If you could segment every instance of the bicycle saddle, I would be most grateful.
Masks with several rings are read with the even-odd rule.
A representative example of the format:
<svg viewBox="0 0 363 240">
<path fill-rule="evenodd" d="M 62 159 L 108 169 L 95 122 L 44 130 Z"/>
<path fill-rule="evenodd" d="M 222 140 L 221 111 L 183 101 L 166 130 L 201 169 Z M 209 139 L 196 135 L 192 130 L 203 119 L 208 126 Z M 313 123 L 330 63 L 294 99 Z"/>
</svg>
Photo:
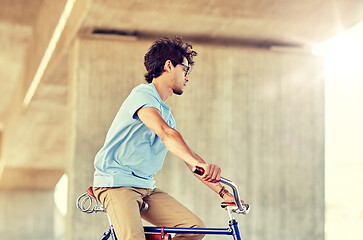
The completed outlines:
<svg viewBox="0 0 363 240">
<path fill-rule="evenodd" d="M 93 187 L 89 187 L 87 190 L 87 193 L 91 196 L 96 199 L 96 198 L 93 191 Z"/>
</svg>

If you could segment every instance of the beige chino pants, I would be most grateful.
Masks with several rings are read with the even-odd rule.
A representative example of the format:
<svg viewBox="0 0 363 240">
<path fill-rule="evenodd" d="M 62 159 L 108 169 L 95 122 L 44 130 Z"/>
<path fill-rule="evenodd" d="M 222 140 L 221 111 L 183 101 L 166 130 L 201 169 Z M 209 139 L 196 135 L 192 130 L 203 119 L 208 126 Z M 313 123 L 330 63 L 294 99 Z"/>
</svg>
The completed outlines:
<svg viewBox="0 0 363 240">
<path fill-rule="evenodd" d="M 105 206 L 114 228 L 118 240 L 144 240 L 145 236 L 141 218 L 156 226 L 196 228 L 201 228 L 205 227 L 204 223 L 194 214 L 170 195 L 158 189 L 150 189 L 127 187 L 119 187 L 115 188 L 94 188 L 94 193 L 98 200 Z M 180 240 L 184 239 L 193 240 L 201 240 L 205 235 L 187 234 L 176 234 L 173 240 Z M 140 213 L 140 207 L 143 201 L 148 203 L 149 207 L 147 211 Z"/>
</svg>

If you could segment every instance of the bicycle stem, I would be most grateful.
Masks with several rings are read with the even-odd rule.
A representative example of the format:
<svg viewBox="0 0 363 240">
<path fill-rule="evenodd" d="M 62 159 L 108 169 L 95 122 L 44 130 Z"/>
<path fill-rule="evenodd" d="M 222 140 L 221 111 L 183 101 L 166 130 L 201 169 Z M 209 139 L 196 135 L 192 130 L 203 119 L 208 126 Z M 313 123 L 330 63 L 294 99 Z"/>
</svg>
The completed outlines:
<svg viewBox="0 0 363 240">
<path fill-rule="evenodd" d="M 245 206 L 241 204 L 241 202 L 237 186 L 231 181 L 225 178 L 221 177 L 219 182 L 226 185 L 230 186 L 232 189 L 236 204 L 240 212 L 245 214 L 248 213 L 249 209 L 249 205 L 247 203 Z M 193 172 L 199 175 L 203 175 L 204 173 L 204 169 L 200 167 L 196 166 L 193 168 Z"/>
<path fill-rule="evenodd" d="M 237 186 L 231 181 L 225 178 L 221 177 L 220 179 L 220 183 L 227 185 L 231 187 L 233 191 L 233 193 L 235 200 L 237 206 L 240 211 L 244 211 L 246 210 L 245 207 L 242 206 L 238 190 Z"/>
</svg>

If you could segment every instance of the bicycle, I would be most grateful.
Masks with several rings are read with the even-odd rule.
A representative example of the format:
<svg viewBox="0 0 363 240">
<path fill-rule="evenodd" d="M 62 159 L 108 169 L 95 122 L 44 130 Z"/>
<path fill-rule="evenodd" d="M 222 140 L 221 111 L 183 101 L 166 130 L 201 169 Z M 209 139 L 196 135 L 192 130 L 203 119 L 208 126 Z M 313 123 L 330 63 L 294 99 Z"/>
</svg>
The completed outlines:
<svg viewBox="0 0 363 240">
<path fill-rule="evenodd" d="M 250 210 L 250 204 L 242 204 L 240 198 L 237 186 L 231 181 L 221 176 L 220 183 L 227 185 L 232 188 L 235 199 L 235 203 L 222 202 L 221 207 L 227 210 L 229 218 L 229 228 L 184 228 L 162 227 L 158 227 L 144 226 L 144 231 L 146 235 L 146 239 L 151 239 L 152 234 L 160 234 L 160 239 L 171 239 L 170 234 L 180 233 L 185 234 L 226 235 L 233 236 L 234 240 L 242 240 L 239 230 L 237 220 L 233 216 L 233 214 L 242 214 L 246 215 Z M 109 229 L 101 236 L 100 240 L 108 240 L 111 236 L 112 240 L 117 240 L 110 218 L 106 212 L 105 207 L 97 201 L 96 197 L 94 196 L 92 187 L 89 187 L 85 193 L 78 197 L 76 204 L 78 209 L 82 212 L 91 213 L 103 212 L 107 214 L 109 225 Z M 204 169 L 197 167 L 193 170 L 196 174 L 203 175 Z M 145 202 L 141 205 L 140 211 L 146 211 L 148 207 L 147 203 Z"/>
</svg>

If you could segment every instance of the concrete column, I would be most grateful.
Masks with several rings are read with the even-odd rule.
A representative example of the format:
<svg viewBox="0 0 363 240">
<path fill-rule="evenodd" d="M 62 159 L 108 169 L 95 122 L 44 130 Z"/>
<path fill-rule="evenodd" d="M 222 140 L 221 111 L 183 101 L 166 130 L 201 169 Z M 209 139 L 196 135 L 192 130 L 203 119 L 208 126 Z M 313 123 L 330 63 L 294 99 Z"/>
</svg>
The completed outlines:
<svg viewBox="0 0 363 240">
<path fill-rule="evenodd" d="M 88 39 L 78 39 L 74 45 L 70 59 L 69 106 L 70 119 L 69 126 L 68 157 L 69 161 L 66 171 L 69 177 L 69 203 L 67 221 L 67 239 L 81 240 L 98 238 L 107 229 L 107 217 L 101 213 L 94 216 L 79 212 L 75 207 L 74 202 L 80 194 L 86 191 L 87 187 L 92 186 L 94 169 L 93 162 L 96 154 L 103 144 L 108 129 L 118 109 L 133 87 L 143 81 L 143 61 L 141 52 L 145 52 L 147 48 L 139 44 L 124 42 Z"/>
<path fill-rule="evenodd" d="M 218 163 L 222 168 L 224 176 L 234 181 L 239 186 L 243 198 L 252 204 L 251 214 L 239 218 L 242 235 L 247 239 L 324 239 L 324 117 L 323 64 L 322 59 L 307 55 L 300 55 L 263 50 L 210 45 L 193 45 L 199 53 L 187 87 L 183 96 L 174 96 L 166 103 L 172 107 L 177 127 L 193 150 L 210 162 Z M 121 41 L 86 39 L 78 39 L 73 48 L 70 63 L 69 106 L 70 120 L 70 128 L 68 146 L 69 203 L 67 225 L 68 232 L 67 239 L 90 239 L 101 234 L 105 227 L 105 215 L 98 218 L 77 212 L 72 202 L 91 185 L 94 171 L 93 160 L 96 153 L 102 145 L 111 122 L 119 107 L 134 86 L 144 82 L 143 57 L 151 43 L 135 41 Z M 163 170 L 157 175 L 157 186 L 167 191 L 199 215 L 211 227 L 225 227 L 227 223 L 227 216 L 223 217 L 225 211 L 218 206 L 220 201 L 219 197 L 200 183 L 189 173 L 183 162 L 169 155 L 166 159 Z"/>
<path fill-rule="evenodd" d="M 24 240 L 49 240 L 54 239 L 54 208 L 53 191 L 29 191 L 7 190 L 0 190 L 0 233 L 1 239 Z"/>
<path fill-rule="evenodd" d="M 243 199 L 251 203 L 252 209 L 248 216 L 237 217 L 241 224 L 241 233 L 247 239 L 324 239 L 324 97 L 323 60 L 313 56 L 234 47 L 212 46 L 194 46 L 199 53 L 186 90 L 182 97 L 173 97 L 169 103 L 173 109 L 177 127 L 193 150 L 210 162 L 218 163 L 222 168 L 223 176 L 232 180 L 239 186 Z M 158 177 L 158 186 L 166 190 L 198 213 L 208 226 L 223 226 L 228 221 L 224 211 L 218 208 L 220 201 L 219 197 L 190 175 L 182 163 L 170 155 Z"/>
</svg>

